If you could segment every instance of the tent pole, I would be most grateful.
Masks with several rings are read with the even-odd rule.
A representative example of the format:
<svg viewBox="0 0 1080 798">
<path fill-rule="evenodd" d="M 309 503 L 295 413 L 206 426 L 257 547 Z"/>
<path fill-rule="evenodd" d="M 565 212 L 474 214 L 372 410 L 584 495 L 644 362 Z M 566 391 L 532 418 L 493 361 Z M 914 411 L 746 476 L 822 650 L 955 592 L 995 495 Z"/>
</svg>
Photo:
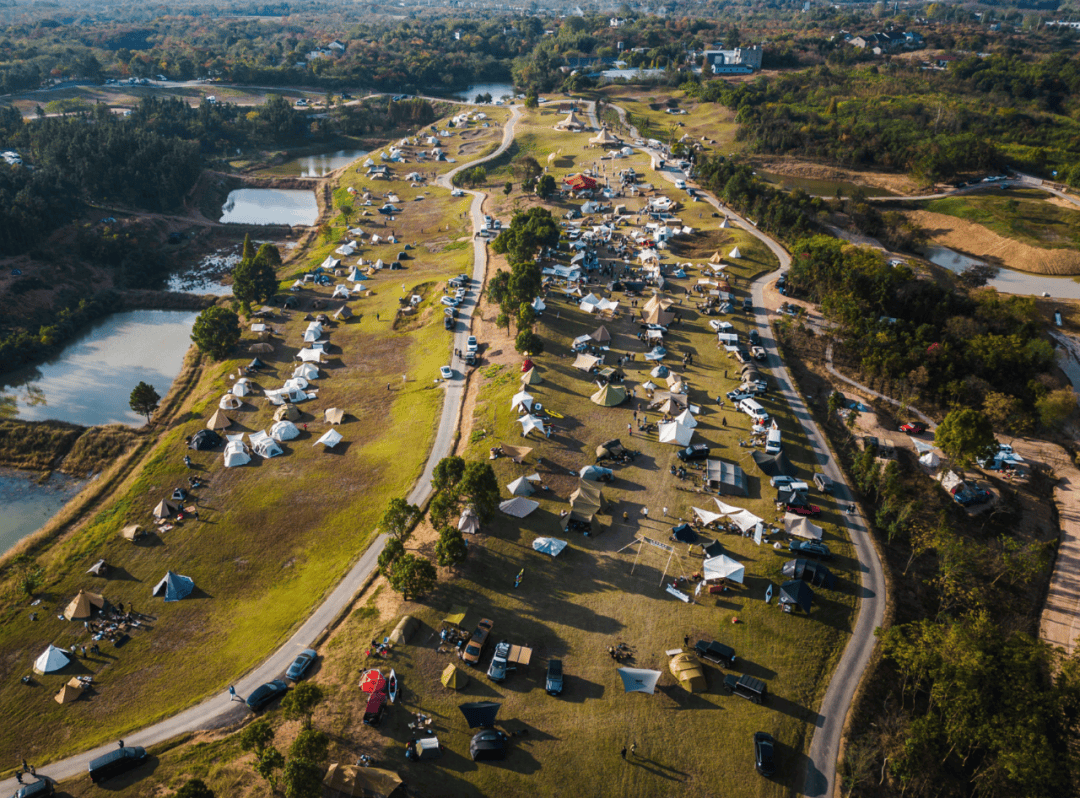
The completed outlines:
<svg viewBox="0 0 1080 798">
<path fill-rule="evenodd" d="M 633 574 L 641 552 L 644 542 L 643 540 L 638 540 L 639 546 L 632 568 L 631 574 Z"/>
<path fill-rule="evenodd" d="M 664 581 L 666 577 L 666 574 L 669 568 L 671 560 L 673 556 L 674 552 L 673 546 L 669 554 L 669 558 L 667 562 L 660 582 L 660 586 L 663 587 Z"/>
</svg>

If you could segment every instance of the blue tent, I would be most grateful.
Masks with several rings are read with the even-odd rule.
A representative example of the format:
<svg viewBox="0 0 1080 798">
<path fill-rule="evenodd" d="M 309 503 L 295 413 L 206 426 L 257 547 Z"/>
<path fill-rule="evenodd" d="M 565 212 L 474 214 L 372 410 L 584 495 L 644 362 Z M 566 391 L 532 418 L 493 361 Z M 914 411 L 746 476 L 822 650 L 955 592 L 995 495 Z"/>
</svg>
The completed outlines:
<svg viewBox="0 0 1080 798">
<path fill-rule="evenodd" d="M 676 541 L 689 544 L 695 543 L 698 539 L 698 535 L 689 524 L 684 523 L 671 528 L 672 536 Z"/>
<path fill-rule="evenodd" d="M 657 346 L 644 356 L 646 361 L 657 361 L 666 356 L 667 350 L 661 346 Z"/>
<path fill-rule="evenodd" d="M 469 728 L 490 727 L 494 725 L 497 713 L 502 704 L 495 702 L 486 701 L 482 702 L 472 702 L 459 705 L 459 708 L 462 712 L 467 722 Z"/>
<path fill-rule="evenodd" d="M 194 581 L 188 577 L 168 571 L 163 579 L 153 588 L 153 596 L 159 596 L 163 595 L 166 602 L 178 601 L 190 595 L 195 587 Z"/>
</svg>

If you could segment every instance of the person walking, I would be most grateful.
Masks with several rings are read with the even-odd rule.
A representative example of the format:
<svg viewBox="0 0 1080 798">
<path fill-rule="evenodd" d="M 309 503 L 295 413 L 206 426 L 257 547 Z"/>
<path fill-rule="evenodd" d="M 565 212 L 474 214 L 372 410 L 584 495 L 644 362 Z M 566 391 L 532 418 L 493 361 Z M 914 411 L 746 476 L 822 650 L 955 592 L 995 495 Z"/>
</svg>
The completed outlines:
<svg viewBox="0 0 1080 798">
<path fill-rule="evenodd" d="M 23 775 L 21 771 L 17 771 L 15 775 L 18 784 L 23 785 L 24 783 L 23 779 Z"/>
<path fill-rule="evenodd" d="M 632 757 L 635 753 L 636 749 L 636 741 L 631 743 L 631 745 L 629 749 L 629 753 Z"/>
<path fill-rule="evenodd" d="M 228 688 L 228 692 L 231 701 L 237 699 L 238 697 L 236 693 L 235 686 L 231 685 Z"/>
<path fill-rule="evenodd" d="M 687 634 L 688 635 L 684 635 L 684 647 L 688 647 L 689 645 L 689 635 Z"/>
<path fill-rule="evenodd" d="M 22 760 L 22 768 L 23 772 L 28 772 L 29 770 L 29 766 L 26 759 L 24 757 Z"/>
<path fill-rule="evenodd" d="M 390 391 L 391 389 L 391 384 L 389 383 L 387 383 L 387 391 Z"/>
<path fill-rule="evenodd" d="M 622 746 L 624 747 L 621 750 L 621 756 L 623 760 L 626 760 L 627 756 L 627 752 L 628 750 L 626 746 Z"/>
<path fill-rule="evenodd" d="M 121 738 L 118 742 L 118 745 L 120 749 L 123 749 L 125 747 L 124 742 Z"/>
</svg>

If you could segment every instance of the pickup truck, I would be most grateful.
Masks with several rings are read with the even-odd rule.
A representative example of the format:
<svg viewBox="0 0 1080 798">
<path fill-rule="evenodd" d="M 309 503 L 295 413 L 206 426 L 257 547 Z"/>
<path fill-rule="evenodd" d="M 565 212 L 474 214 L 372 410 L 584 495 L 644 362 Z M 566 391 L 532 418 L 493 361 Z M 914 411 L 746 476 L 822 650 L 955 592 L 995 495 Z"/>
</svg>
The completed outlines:
<svg viewBox="0 0 1080 798">
<path fill-rule="evenodd" d="M 821 509 L 819 506 L 811 504 L 805 505 L 798 505 L 789 503 L 786 507 L 787 512 L 789 512 L 800 515 L 813 517 L 821 514 Z"/>
</svg>

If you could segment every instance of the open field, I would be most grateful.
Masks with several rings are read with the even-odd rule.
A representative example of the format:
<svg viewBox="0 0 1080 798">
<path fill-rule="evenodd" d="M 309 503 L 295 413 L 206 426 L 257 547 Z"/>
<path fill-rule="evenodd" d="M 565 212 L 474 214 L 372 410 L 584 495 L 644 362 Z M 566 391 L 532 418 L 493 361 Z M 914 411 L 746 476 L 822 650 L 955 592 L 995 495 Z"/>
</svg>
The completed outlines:
<svg viewBox="0 0 1080 798">
<path fill-rule="evenodd" d="M 363 216 L 353 222 L 382 235 L 393 230 L 401 243 L 360 249 L 363 258 L 393 260 L 407 242 L 414 246 L 401 271 L 375 273 L 366 284 L 373 293 L 347 302 L 357 317 L 346 323 L 330 323 L 329 361 L 321 365 L 317 399 L 301 404 L 301 437 L 283 444 L 285 456 L 225 471 L 219 451 L 191 453 L 194 472 L 183 465 L 184 439 L 202 427 L 251 355 L 256 336 L 247 332 L 233 359 L 205 365 L 198 383 L 142 469 L 129 480 L 113 503 L 39 557 L 47 578 L 36 608 L 17 595 L 10 574 L 4 589 L 4 623 L 0 633 L 0 661 L 6 674 L 29 674 L 31 662 L 50 642 L 60 646 L 92 644 L 82 625 L 56 618 L 80 587 L 93 590 L 144 615 L 144 624 L 121 649 L 102 643 L 101 654 L 78 659 L 58 675 L 36 677 L 31 688 L 11 678 L 0 687 L 0 713 L 11 720 L 0 734 L 0 747 L 9 763 L 25 757 L 41 766 L 61 754 L 81 750 L 171 714 L 224 686 L 271 650 L 316 606 L 367 544 L 389 497 L 406 494 L 425 460 L 442 399 L 436 371 L 450 352 L 438 300 L 440 283 L 471 264 L 471 249 L 452 245 L 472 232 L 444 188 L 413 189 L 399 179 L 414 166 L 400 163 L 397 179 L 370 187 L 379 195 L 397 190 L 404 212 L 393 221 Z M 328 300 L 333 286 L 299 291 L 300 307 L 271 317 L 273 354 L 258 355 L 269 367 L 254 377 L 255 393 L 233 417 L 228 434 L 269 429 L 274 408 L 259 394 L 292 376 L 293 360 L 315 299 Z M 194 494 L 200 517 L 134 545 L 119 537 L 119 529 L 130 523 L 152 526 L 151 509 L 193 473 L 208 483 Z M 191 599 L 167 605 L 149 593 L 168 568 L 192 577 L 199 588 Z M 283 288 L 337 245 L 344 221 L 335 215 L 329 241 L 294 256 L 282 269 Z M 89 699 L 62 706 L 51 700 L 61 684 L 76 673 L 94 674 L 95 692 Z M 342 444 L 331 450 L 311 446 L 326 428 L 321 411 L 334 406 L 346 410 Z M 393 322 L 403 287 L 425 297 L 415 313 L 400 323 Z M 83 573 L 100 557 L 114 569 L 107 581 Z M 365 181 L 354 169 L 343 178 L 336 200 L 348 199 L 345 188 Z M 343 301 L 333 299 L 325 308 L 331 314 Z M 427 200 L 412 201 L 425 189 Z"/>
<path fill-rule="evenodd" d="M 990 194 L 969 195 L 933 200 L 924 204 L 927 211 L 948 215 L 981 225 L 1000 235 L 1034 247 L 1074 249 L 1080 241 L 1080 209 L 1068 203 L 1057 203 L 1044 192 L 1032 189 L 1019 189 Z"/>
<path fill-rule="evenodd" d="M 673 137 L 676 141 L 684 135 L 724 155 L 741 150 L 743 145 L 735 140 L 737 126 L 734 112 L 724 106 L 713 103 L 700 103 L 680 90 L 661 88 L 647 89 L 613 84 L 600 89 L 594 94 L 607 102 L 617 104 L 626 110 L 629 122 L 637 127 L 642 136 L 666 141 Z M 686 111 L 686 114 L 668 114 L 667 109 Z"/>
</svg>

